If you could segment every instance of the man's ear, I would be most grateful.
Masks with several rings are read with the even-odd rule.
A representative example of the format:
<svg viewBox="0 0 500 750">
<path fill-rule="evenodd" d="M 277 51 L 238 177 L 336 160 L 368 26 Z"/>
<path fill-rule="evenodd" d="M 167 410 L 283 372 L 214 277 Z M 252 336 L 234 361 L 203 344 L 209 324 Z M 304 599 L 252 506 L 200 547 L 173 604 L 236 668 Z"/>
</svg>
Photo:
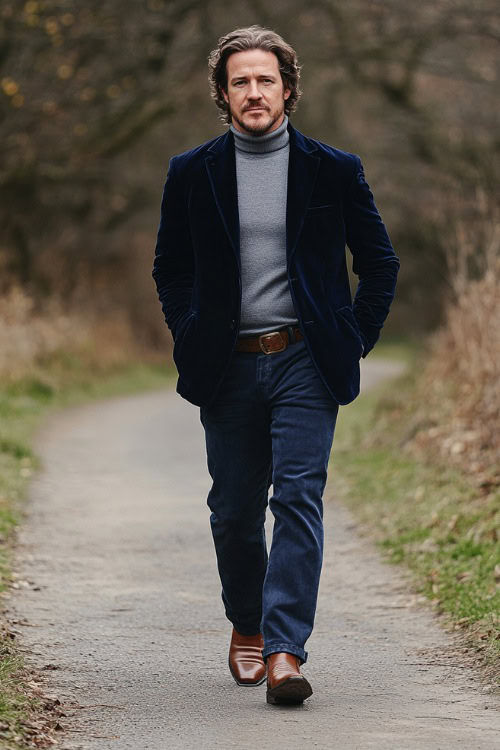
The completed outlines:
<svg viewBox="0 0 500 750">
<path fill-rule="evenodd" d="M 285 89 L 284 92 L 284 100 L 288 99 L 291 93 L 291 89 Z"/>
<path fill-rule="evenodd" d="M 228 102 L 228 96 L 226 90 L 221 87 L 221 89 L 220 89 L 226 102 L 227 104 Z"/>
</svg>

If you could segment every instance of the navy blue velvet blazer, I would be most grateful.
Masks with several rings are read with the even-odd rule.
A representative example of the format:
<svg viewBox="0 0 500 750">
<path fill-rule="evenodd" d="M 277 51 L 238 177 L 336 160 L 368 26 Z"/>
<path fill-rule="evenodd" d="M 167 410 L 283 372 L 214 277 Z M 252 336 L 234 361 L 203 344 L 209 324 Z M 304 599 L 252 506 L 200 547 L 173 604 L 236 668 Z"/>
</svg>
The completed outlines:
<svg viewBox="0 0 500 750">
<path fill-rule="evenodd" d="M 359 360 L 374 347 L 393 300 L 399 263 L 365 177 L 359 156 L 332 147 L 303 135 L 288 122 L 290 140 L 286 231 L 287 276 L 293 303 L 309 354 L 330 393 L 339 404 L 348 404 L 359 394 L 360 380 Z M 225 134 L 171 158 L 163 193 L 153 272 L 164 316 L 174 341 L 173 358 L 178 371 L 177 392 L 194 405 L 207 405 L 214 398 L 230 361 L 239 330 L 241 283 L 235 150 L 233 135 L 229 129 Z M 353 256 L 353 272 L 360 278 L 352 304 L 346 261 L 346 243 Z"/>
</svg>

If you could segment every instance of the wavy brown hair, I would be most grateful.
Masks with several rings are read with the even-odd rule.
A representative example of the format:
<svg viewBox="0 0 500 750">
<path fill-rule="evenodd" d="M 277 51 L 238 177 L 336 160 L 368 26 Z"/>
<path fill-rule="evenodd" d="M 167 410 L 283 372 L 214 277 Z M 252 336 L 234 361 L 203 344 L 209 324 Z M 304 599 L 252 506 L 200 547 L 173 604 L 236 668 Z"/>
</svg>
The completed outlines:
<svg viewBox="0 0 500 750">
<path fill-rule="evenodd" d="M 239 28 L 221 37 L 218 41 L 217 47 L 208 56 L 210 93 L 220 111 L 219 117 L 227 124 L 231 123 L 231 117 L 229 107 L 223 96 L 223 90 L 227 91 L 227 59 L 231 54 L 245 50 L 260 49 L 274 53 L 278 60 L 278 65 L 284 87 L 290 89 L 291 93 L 284 103 L 284 109 L 287 116 L 295 111 L 302 92 L 299 87 L 300 69 L 296 52 L 280 35 L 269 29 L 256 25 L 243 28 Z"/>
</svg>

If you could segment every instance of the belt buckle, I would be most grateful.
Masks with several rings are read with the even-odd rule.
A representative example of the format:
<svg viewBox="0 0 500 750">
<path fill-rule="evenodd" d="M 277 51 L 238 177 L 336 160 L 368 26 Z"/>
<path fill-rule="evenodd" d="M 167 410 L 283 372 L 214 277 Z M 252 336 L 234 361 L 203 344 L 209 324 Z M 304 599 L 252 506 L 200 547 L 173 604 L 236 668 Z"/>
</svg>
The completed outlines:
<svg viewBox="0 0 500 750">
<path fill-rule="evenodd" d="M 261 335 L 258 340 L 261 350 L 266 354 L 271 354 L 276 353 L 282 351 L 286 348 L 286 341 L 282 336 L 280 331 L 276 331 Z M 272 338 L 278 336 L 281 341 L 282 345 L 280 349 L 275 349 L 269 350 L 265 348 L 264 339 Z"/>
</svg>

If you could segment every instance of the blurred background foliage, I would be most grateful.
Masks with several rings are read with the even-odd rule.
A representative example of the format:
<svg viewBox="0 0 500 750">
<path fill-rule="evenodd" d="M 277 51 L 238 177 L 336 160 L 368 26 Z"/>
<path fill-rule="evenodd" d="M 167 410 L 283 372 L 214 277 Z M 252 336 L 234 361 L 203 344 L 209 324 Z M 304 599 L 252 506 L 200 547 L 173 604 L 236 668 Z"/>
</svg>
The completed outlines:
<svg viewBox="0 0 500 750">
<path fill-rule="evenodd" d="M 499 225 L 493 196 L 500 191 L 498 94 L 500 15 L 494 0 L 371 0 L 260 1 L 128 0 L 4 0 L 0 10 L 0 283 L 5 308 L 14 315 L 20 292 L 28 296 L 29 319 L 59 309 L 68 331 L 103 325 L 107 340 L 111 324 L 114 340 L 141 342 L 145 350 L 164 350 L 168 337 L 150 276 L 162 188 L 170 156 L 214 137 L 226 130 L 209 95 L 207 57 L 221 35 L 236 27 L 257 23 L 275 29 L 298 50 L 304 93 L 292 123 L 304 133 L 362 157 L 368 179 L 402 265 L 396 300 L 386 328 L 390 333 L 419 335 L 433 329 L 443 319 L 445 302 L 455 292 L 449 276 L 449 260 L 467 248 L 466 279 L 481 276 L 483 255 Z"/>
</svg>

